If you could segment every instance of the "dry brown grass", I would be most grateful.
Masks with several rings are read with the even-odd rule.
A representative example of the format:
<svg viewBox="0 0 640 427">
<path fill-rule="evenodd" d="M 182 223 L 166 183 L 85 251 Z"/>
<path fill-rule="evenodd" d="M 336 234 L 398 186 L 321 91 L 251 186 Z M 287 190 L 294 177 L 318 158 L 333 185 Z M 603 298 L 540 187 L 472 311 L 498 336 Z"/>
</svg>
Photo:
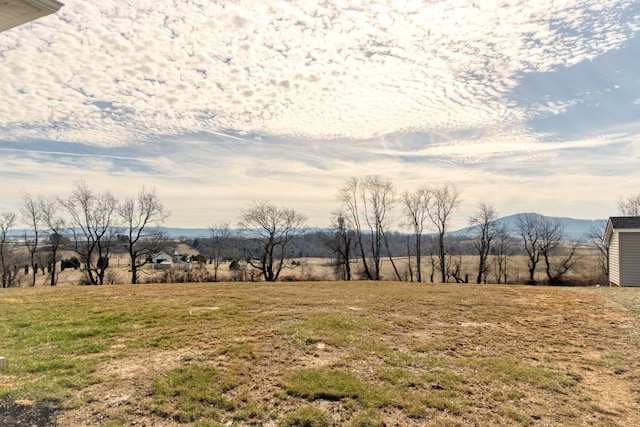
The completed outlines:
<svg viewBox="0 0 640 427">
<path fill-rule="evenodd" d="M 325 258 L 304 258 L 294 260 L 299 264 L 294 268 L 285 268 L 281 275 L 281 281 L 293 281 L 297 280 L 312 281 L 333 280 L 335 276 L 331 264 L 332 260 Z M 600 275 L 597 257 L 585 252 L 579 257 L 579 261 L 566 278 L 585 284 L 595 284 L 594 280 Z M 112 258 L 107 274 L 108 283 L 119 284 L 125 284 L 130 283 L 130 275 L 127 258 L 123 255 Z M 509 272 L 508 277 L 509 283 L 523 283 L 528 279 L 527 260 L 525 256 L 510 256 L 509 261 Z M 461 256 L 462 267 L 461 273 L 462 277 L 467 276 L 470 283 L 474 283 L 477 275 L 477 256 Z M 152 265 L 148 264 L 140 270 L 140 283 L 151 283 L 158 282 L 162 276 L 167 272 L 163 270 L 154 270 Z M 78 285 L 83 283 L 83 277 L 80 271 L 68 269 L 60 273 L 58 284 L 63 285 Z M 232 281 L 246 279 L 251 275 L 242 275 L 229 270 L 229 262 L 220 264 L 218 273 L 219 281 Z M 403 281 L 410 281 L 407 265 L 408 261 L 406 257 L 398 257 L 394 259 Z M 383 261 L 382 266 L 383 280 L 391 281 L 397 279 L 388 259 Z M 425 259 L 423 263 L 423 282 L 430 282 L 431 267 L 429 260 Z M 541 262 L 537 268 L 536 278 L 541 284 L 545 282 L 544 266 Z M 208 272 L 202 276 L 213 276 L 213 267 L 210 263 L 203 266 L 194 263 L 194 271 L 201 266 Z M 49 281 L 48 275 L 40 275 L 38 279 L 38 285 L 47 285 Z M 488 282 L 496 283 L 496 278 L 492 271 L 488 276 Z M 353 269 L 355 278 L 360 263 L 354 262 Z M 435 271 L 434 278 L 435 283 L 440 282 L 439 272 Z M 186 244 L 180 253 L 187 253 Z M 189 254 L 197 255 L 197 251 L 192 250 Z"/>
<path fill-rule="evenodd" d="M 396 282 L 299 282 L 271 284 L 227 283 L 14 289 L 0 290 L 0 344 L 9 367 L 0 374 L 0 393 L 10 393 L 15 398 L 60 399 L 59 426 L 181 425 L 304 425 L 374 425 L 640 425 L 640 295 L 636 289 L 411 284 Z"/>
</svg>

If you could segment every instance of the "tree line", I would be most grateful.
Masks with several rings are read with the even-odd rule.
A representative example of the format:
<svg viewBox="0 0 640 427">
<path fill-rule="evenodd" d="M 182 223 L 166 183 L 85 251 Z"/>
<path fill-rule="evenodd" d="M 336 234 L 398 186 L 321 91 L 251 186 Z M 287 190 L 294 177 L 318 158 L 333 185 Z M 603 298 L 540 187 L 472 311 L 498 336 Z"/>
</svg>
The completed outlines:
<svg viewBox="0 0 640 427">
<path fill-rule="evenodd" d="M 76 254 L 81 265 L 87 284 L 96 285 L 104 284 L 111 255 L 116 248 L 126 251 L 129 257 L 132 283 L 138 283 L 139 269 L 148 262 L 150 255 L 166 247 L 167 240 L 158 225 L 167 219 L 170 213 L 160 201 L 154 189 L 142 188 L 136 195 L 120 201 L 109 192 L 96 192 L 83 181 L 76 184 L 68 197 L 48 196 L 36 196 L 24 191 L 19 207 L 19 212 L 0 212 L 0 270 L 3 288 L 17 286 L 18 273 L 24 263 L 25 248 L 28 262 L 25 271 L 31 272 L 28 285 L 35 286 L 39 268 L 49 273 L 49 285 L 56 286 L 58 277 L 59 253 L 61 249 L 71 250 Z M 13 239 L 9 231 L 15 228 L 19 220 L 27 226 L 18 242 Z"/>
<path fill-rule="evenodd" d="M 603 241 L 604 229 L 594 229 L 581 241 L 570 241 L 562 221 L 535 214 L 520 214 L 511 230 L 500 223 L 497 210 L 489 204 L 481 203 L 467 221 L 472 231 L 466 236 L 450 236 L 450 221 L 461 201 L 461 191 L 451 183 L 434 186 L 422 185 L 412 190 L 398 192 L 390 180 L 377 175 L 349 178 L 337 189 L 336 208 L 330 215 L 331 230 L 315 233 L 313 254 L 330 258 L 336 280 L 383 280 L 383 263 L 389 266 L 394 280 L 445 282 L 507 283 L 510 279 L 509 257 L 517 254 L 526 257 L 529 283 L 536 283 L 536 272 L 543 268 L 547 283 L 560 284 L 576 264 L 578 247 L 587 243 L 597 249 L 603 276 L 608 274 L 608 250 Z M 129 263 L 131 284 L 138 283 L 141 268 L 158 252 L 168 249 L 172 244 L 159 226 L 171 216 L 153 188 L 142 188 L 136 195 L 120 201 L 109 192 L 96 192 L 84 182 L 78 182 L 67 197 L 23 195 L 18 212 L 0 212 L 0 269 L 3 287 L 16 287 L 21 264 L 30 272 L 27 285 L 35 285 L 38 268 L 49 273 L 49 284 L 54 287 L 58 277 L 57 266 L 61 249 L 75 252 L 87 284 L 97 285 L 106 283 L 110 259 L 115 251 L 126 252 Z M 292 208 L 279 207 L 262 200 L 241 211 L 236 226 L 223 222 L 209 226 L 210 235 L 193 243 L 208 259 L 213 269 L 212 280 L 217 281 L 220 265 L 225 261 L 234 261 L 233 267 L 251 274 L 242 276 L 251 280 L 280 281 L 284 270 L 301 266 L 293 259 L 311 254 L 300 242 L 309 241 L 314 234 L 309 232 L 304 215 Z M 622 216 L 640 216 L 640 195 L 619 201 L 618 208 Z M 474 255 L 476 275 L 470 279 L 463 266 L 462 255 Z M 18 241 L 10 234 L 19 220 L 27 226 Z M 401 267 L 398 258 L 406 258 Z"/>
<path fill-rule="evenodd" d="M 467 220 L 471 230 L 468 236 L 450 236 L 451 219 L 461 200 L 461 192 L 455 185 L 448 183 L 437 186 L 424 185 L 410 191 L 398 192 L 390 180 L 376 175 L 352 178 L 345 181 L 336 194 L 337 207 L 331 214 L 331 232 L 305 232 L 304 217 L 294 211 L 276 207 L 267 203 L 259 203 L 242 213 L 240 225 L 254 237 L 254 243 L 260 243 L 251 251 L 239 249 L 248 240 L 233 238 L 229 223 L 211 227 L 212 254 L 215 263 L 226 246 L 236 260 L 246 256 L 246 264 L 261 272 L 264 280 L 277 281 L 283 269 L 295 267 L 288 259 L 304 255 L 295 242 L 302 240 L 327 248 L 319 255 L 332 257 L 335 278 L 339 280 L 383 280 L 383 262 L 388 263 L 394 280 L 455 282 L 506 283 L 511 280 L 510 265 L 512 255 L 522 255 L 526 259 L 528 283 L 535 284 L 540 270 L 548 284 L 565 284 L 567 275 L 577 265 L 579 248 L 589 246 L 599 255 L 600 282 L 608 275 L 608 250 L 604 244 L 604 228 L 596 227 L 580 240 L 570 240 L 562 220 L 535 214 L 520 214 L 511 228 L 500 222 L 497 209 L 483 202 Z M 620 215 L 637 215 L 640 210 L 640 196 L 619 201 Z M 473 279 L 464 272 L 463 255 L 473 255 L 477 263 L 477 273 Z M 409 260 L 402 267 L 396 264 L 399 257 Z"/>
<path fill-rule="evenodd" d="M 497 210 L 489 204 L 480 204 L 468 220 L 472 232 L 464 238 L 449 237 L 451 218 L 461 199 L 461 192 L 455 185 L 448 183 L 437 186 L 422 185 L 412 191 L 396 192 L 392 181 L 378 176 L 368 176 L 361 178 L 351 178 L 339 189 L 337 197 L 341 207 L 334 213 L 334 225 L 336 232 L 333 248 L 339 277 L 345 281 L 355 277 L 373 280 L 381 280 L 380 262 L 386 252 L 396 280 L 425 281 L 435 282 L 435 274 L 440 282 L 470 282 L 469 274 L 463 273 L 462 254 L 469 254 L 469 245 L 477 261 L 476 283 L 487 283 L 490 271 L 494 272 L 491 280 L 499 283 L 508 281 L 508 256 L 524 252 L 528 258 L 529 282 L 534 283 L 539 262 L 544 263 L 547 280 L 551 283 L 560 283 L 576 262 L 576 252 L 579 242 L 569 242 L 563 224 L 558 220 L 535 214 L 524 214 L 518 217 L 514 229 L 508 229 L 499 223 Z M 389 230 L 398 225 L 408 231 L 404 254 L 392 253 L 389 244 Z M 403 276 L 393 260 L 400 255 L 408 256 L 407 275 Z M 424 273 L 424 257 L 430 265 L 428 280 Z M 394 209 L 400 213 L 398 223 L 392 223 Z M 351 268 L 354 259 L 358 260 L 359 271 L 353 272 Z M 518 248 L 516 243 L 519 239 L 522 247 Z"/>
</svg>

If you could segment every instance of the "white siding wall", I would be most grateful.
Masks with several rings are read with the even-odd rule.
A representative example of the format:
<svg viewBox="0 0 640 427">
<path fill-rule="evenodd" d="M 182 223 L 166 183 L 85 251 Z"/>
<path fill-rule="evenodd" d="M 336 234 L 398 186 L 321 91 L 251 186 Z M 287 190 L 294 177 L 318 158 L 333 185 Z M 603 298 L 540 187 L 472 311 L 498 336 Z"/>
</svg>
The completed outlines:
<svg viewBox="0 0 640 427">
<path fill-rule="evenodd" d="M 609 244 L 609 281 L 614 284 L 619 286 L 620 284 L 619 254 L 619 233 L 615 231 L 612 234 Z"/>
<path fill-rule="evenodd" d="M 619 270 L 620 282 L 617 283 L 623 286 L 640 286 L 640 232 L 624 232 L 622 233 L 618 233 L 619 245 Z"/>
</svg>

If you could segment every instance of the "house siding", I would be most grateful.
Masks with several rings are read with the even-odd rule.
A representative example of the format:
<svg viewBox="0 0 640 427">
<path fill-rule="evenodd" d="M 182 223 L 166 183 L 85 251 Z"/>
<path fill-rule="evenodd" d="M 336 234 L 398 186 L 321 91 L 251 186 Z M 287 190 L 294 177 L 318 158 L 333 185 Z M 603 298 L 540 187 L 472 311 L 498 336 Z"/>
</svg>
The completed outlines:
<svg viewBox="0 0 640 427">
<path fill-rule="evenodd" d="M 621 233 L 616 233 L 618 236 L 618 242 L 619 252 L 617 257 L 619 260 L 619 280 L 618 284 L 622 286 L 640 286 L 640 232 L 625 232 Z"/>
<path fill-rule="evenodd" d="M 611 234 L 611 239 L 609 243 L 609 282 L 616 285 L 620 285 L 619 251 L 619 233 L 615 231 Z"/>
</svg>

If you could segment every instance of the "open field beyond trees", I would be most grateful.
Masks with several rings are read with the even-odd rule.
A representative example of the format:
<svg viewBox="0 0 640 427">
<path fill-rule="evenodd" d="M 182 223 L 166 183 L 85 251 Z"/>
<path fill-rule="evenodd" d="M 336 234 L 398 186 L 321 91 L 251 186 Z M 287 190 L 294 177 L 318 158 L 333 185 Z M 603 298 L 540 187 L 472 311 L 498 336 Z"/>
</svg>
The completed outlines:
<svg viewBox="0 0 640 427">
<path fill-rule="evenodd" d="M 201 264 L 193 261 L 191 270 L 185 271 L 176 268 L 169 270 L 154 269 L 153 264 L 149 263 L 138 269 L 140 283 L 158 283 L 211 281 L 214 272 L 212 263 Z M 334 260 L 330 258 L 305 257 L 307 258 L 294 258 L 296 266 L 284 269 L 278 281 L 325 281 L 336 280 L 335 275 Z M 584 250 L 579 255 L 579 261 L 566 276 L 568 283 L 581 285 L 608 284 L 607 279 L 600 274 L 599 258 Z M 131 284 L 131 270 L 125 255 L 112 256 L 109 267 L 106 271 L 106 284 Z M 258 281 L 262 279 L 258 270 L 249 268 L 244 271 L 232 271 L 228 261 L 220 263 L 218 277 L 220 281 Z M 507 261 L 507 279 L 509 283 L 524 283 L 527 279 L 527 260 L 525 256 L 511 254 Z M 82 285 L 87 283 L 86 274 L 80 269 L 67 268 L 63 271 L 58 272 L 57 285 Z M 461 275 L 468 278 L 470 283 L 475 281 L 478 269 L 478 256 L 467 255 L 456 257 L 461 263 Z M 423 263 L 424 282 L 430 282 L 432 276 L 436 284 L 440 281 L 438 272 L 426 259 Z M 410 281 L 407 257 L 393 257 L 403 280 Z M 382 281 L 394 280 L 395 274 L 387 258 L 381 262 Z M 36 286 L 48 286 L 50 282 L 50 275 L 46 273 L 39 273 L 36 278 Z M 544 265 L 539 265 L 535 275 L 539 283 L 545 283 Z M 197 250 L 189 249 L 187 245 L 181 244 L 178 250 L 186 255 L 199 255 Z M 22 286 L 26 286 L 30 275 L 19 272 L 16 281 Z M 495 283 L 495 272 L 492 267 L 488 275 L 489 283 Z M 354 261 L 351 266 L 355 273 L 361 266 L 361 262 Z M 63 252 L 65 257 L 71 257 L 73 252 Z M 488 259 L 493 263 L 493 256 Z M 449 281 L 454 282 L 452 277 Z"/>
<path fill-rule="evenodd" d="M 599 287 L 579 288 L 401 283 L 397 282 L 296 282 L 288 283 L 223 283 L 17 288 L 0 290 L 0 348 L 7 366 L 0 374 L 0 393 L 27 406 L 36 400 L 57 409 L 57 426 L 242 426 L 247 425 L 288 426 L 526 425 L 539 426 L 577 425 L 620 426 L 640 425 L 640 294 L 637 289 Z"/>
</svg>

